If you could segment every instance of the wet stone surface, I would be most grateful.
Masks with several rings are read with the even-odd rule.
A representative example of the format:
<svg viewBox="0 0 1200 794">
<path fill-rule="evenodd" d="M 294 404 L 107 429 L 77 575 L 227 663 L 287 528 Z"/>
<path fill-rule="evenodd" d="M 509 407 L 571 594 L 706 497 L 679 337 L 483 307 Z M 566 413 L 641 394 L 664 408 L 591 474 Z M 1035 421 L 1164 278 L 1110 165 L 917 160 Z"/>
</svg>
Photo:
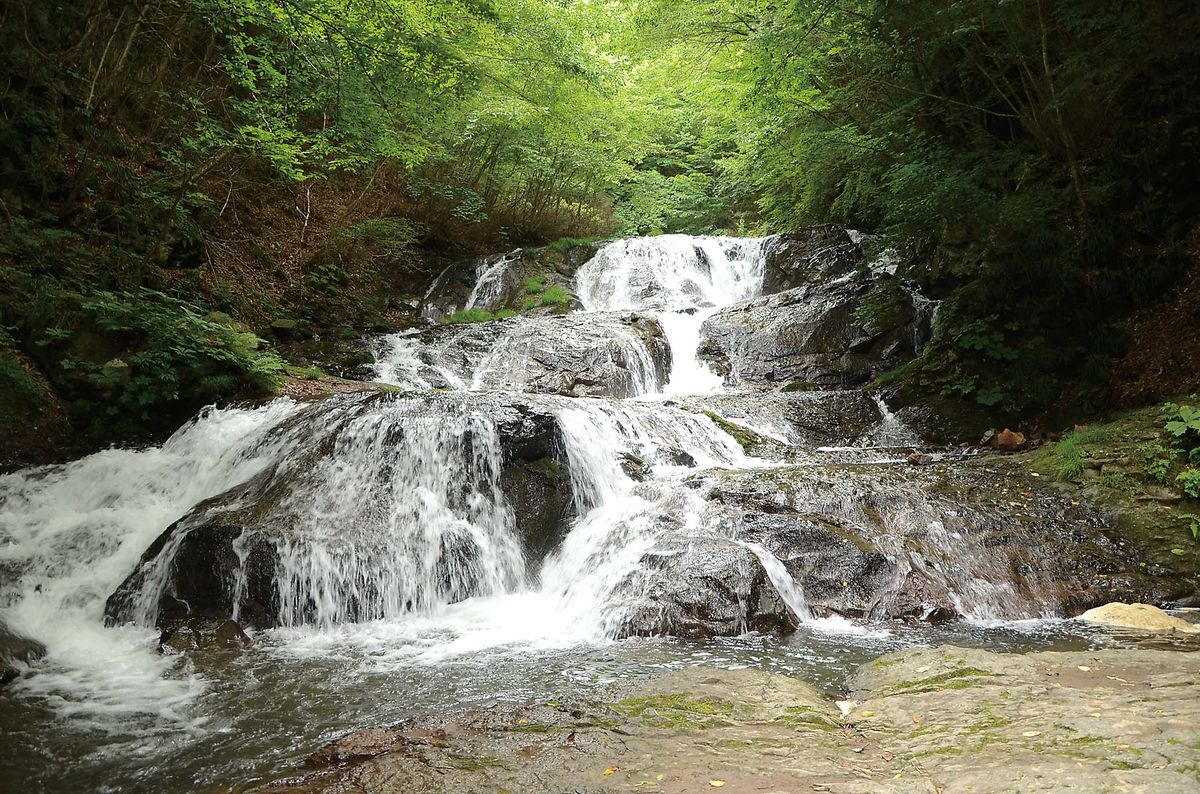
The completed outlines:
<svg viewBox="0 0 1200 794">
<path fill-rule="evenodd" d="M 850 681 L 850 699 L 836 702 L 802 681 L 761 671 L 694 668 L 672 674 L 608 701 L 556 701 L 515 709 L 496 708 L 449 718 L 422 719 L 347 735 L 308 758 L 308 769 L 267 785 L 260 790 L 303 792 L 631 791 L 692 792 L 715 788 L 737 792 L 1009 792 L 1014 791 L 1193 792 L 1200 781 L 1200 749 L 1194 731 L 1200 720 L 1200 653 L 1119 650 L 1015 655 L 944 646 L 902 651 L 863 665 Z"/>
</svg>

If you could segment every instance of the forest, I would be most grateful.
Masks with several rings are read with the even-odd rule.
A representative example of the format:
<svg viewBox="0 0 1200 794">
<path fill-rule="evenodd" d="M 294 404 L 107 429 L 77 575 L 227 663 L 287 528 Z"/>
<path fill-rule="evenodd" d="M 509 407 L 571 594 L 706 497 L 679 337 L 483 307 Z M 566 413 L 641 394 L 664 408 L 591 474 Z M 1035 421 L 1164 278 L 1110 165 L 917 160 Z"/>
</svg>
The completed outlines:
<svg viewBox="0 0 1200 794">
<path fill-rule="evenodd" d="M 0 23 L 0 791 L 241 792 L 841 792 L 1194 792 L 1200 783 L 1200 1 L 1156 0 L 4 0 Z"/>
<path fill-rule="evenodd" d="M 583 239 L 679 232 L 765 234 L 823 222 L 870 232 L 870 245 L 897 258 L 901 271 L 943 302 L 937 335 L 918 359 L 880 378 L 903 401 L 935 400 L 964 416 L 1062 425 L 1110 404 L 1135 404 L 1179 392 L 1197 376 L 1196 354 L 1162 355 L 1197 347 L 1196 314 L 1170 302 L 1185 288 L 1195 298 L 1200 137 L 1200 9 L 1186 0 L 784 0 L 578 0 L 90 0 L 74 3 L 13 0 L 0 18 L 4 82 L 0 90 L 0 411 L 12 442 L 30 449 L 82 439 L 95 444 L 169 430 L 203 404 L 272 393 L 288 365 L 273 350 L 272 324 L 344 333 L 389 326 L 389 311 L 449 257 Z"/>
</svg>

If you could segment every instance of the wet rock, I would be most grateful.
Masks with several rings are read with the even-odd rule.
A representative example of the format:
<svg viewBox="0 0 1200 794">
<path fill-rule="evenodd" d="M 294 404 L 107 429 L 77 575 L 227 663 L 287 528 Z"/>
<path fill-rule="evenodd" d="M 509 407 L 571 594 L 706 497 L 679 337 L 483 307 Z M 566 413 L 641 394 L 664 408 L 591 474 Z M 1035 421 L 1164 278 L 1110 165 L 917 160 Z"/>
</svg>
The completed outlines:
<svg viewBox="0 0 1200 794">
<path fill-rule="evenodd" d="M 1200 655 L 1156 650 L 1094 650 L 1076 653 L 998 653 L 944 646 L 900 651 L 861 666 L 849 681 L 853 699 L 836 703 L 803 681 L 754 669 L 688 668 L 613 695 L 611 701 L 495 708 L 451 716 L 423 718 L 349 734 L 316 753 L 294 775 L 265 786 L 263 791 L 332 792 L 447 791 L 708 791 L 716 780 L 728 791 L 832 791 L 850 794 L 905 794 L 909 792 L 1116 791 L 1193 792 L 1200 755 L 1193 733 L 1200 716 Z"/>
<path fill-rule="evenodd" d="M 793 447 L 802 448 L 855 445 L 870 440 L 882 420 L 878 405 L 864 392 L 856 390 L 830 390 L 832 391 L 774 392 L 762 394 L 728 394 L 686 398 L 678 403 L 686 409 L 698 412 L 712 411 L 729 420 L 749 428 L 758 428 L 760 433 L 781 438 Z M 768 450 L 754 449 L 753 454 L 769 458 Z"/>
<path fill-rule="evenodd" d="M 276 441 L 292 451 L 289 456 L 223 494 L 202 503 L 160 535 L 144 555 L 138 567 L 108 600 L 105 613 L 110 622 L 168 623 L 194 617 L 234 619 L 255 629 L 300 622 L 351 622 L 461 600 L 492 586 L 493 568 L 516 565 L 523 551 L 533 565 L 559 542 L 575 512 L 555 417 L 536 405 L 485 395 L 403 397 L 359 394 L 332 398 L 308 407 L 278 429 Z M 430 482 L 418 483 L 396 470 L 413 456 L 394 452 L 405 444 L 423 446 L 426 455 L 447 464 Z M 431 541 L 425 533 L 426 523 L 436 523 L 443 531 Z M 496 534 L 478 538 L 480 526 Z"/>
<path fill-rule="evenodd" d="M 1017 451 L 1025 447 L 1026 443 L 1026 438 L 1024 434 L 1005 428 L 991 438 L 989 444 L 996 449 L 1009 452 Z"/>
<path fill-rule="evenodd" d="M 580 303 L 574 293 L 574 272 L 595 254 L 596 245 L 581 243 L 561 251 L 549 248 L 518 249 L 508 253 L 456 261 L 443 270 L 428 287 L 421 308 L 422 315 L 438 323 L 466 306 L 474 296 L 473 307 L 492 312 L 507 310 L 537 314 L 560 313 L 580 308 Z M 549 302 L 545 300 L 549 288 L 566 295 L 566 302 Z"/>
<path fill-rule="evenodd" d="M 977 617 L 1034 617 L 1048 610 L 1065 615 L 1124 594 L 1160 600 L 1188 585 L 1171 577 L 1136 573 L 1138 550 L 1113 543 L 1105 534 L 1108 519 L 1102 511 L 1077 504 L 1034 481 L 1014 483 L 1012 470 L 975 459 L 918 466 L 845 463 L 712 473 L 693 478 L 718 515 L 705 519 L 738 540 L 760 544 L 778 558 L 802 589 L 809 604 L 816 612 L 875 618 L 939 618 L 966 611 Z"/>
<path fill-rule="evenodd" d="M 627 453 L 622 455 L 620 464 L 622 469 L 629 478 L 635 482 L 645 482 L 651 475 L 651 467 L 642 458 Z"/>
<path fill-rule="evenodd" d="M 229 649 L 243 649 L 252 646 L 251 639 L 237 622 L 231 620 L 215 618 L 191 618 L 168 622 L 159 638 L 159 652 L 168 655 L 177 654 L 200 650 Z"/>
<path fill-rule="evenodd" d="M 719 636 L 733 636 L 749 631 L 791 631 L 797 626 L 797 619 L 770 582 L 758 558 L 746 546 L 720 538 L 701 538 L 669 533 L 661 537 L 639 563 L 639 571 L 617 589 L 616 600 L 630 605 L 623 612 L 619 636 L 674 636 L 692 639 Z"/>
<path fill-rule="evenodd" d="M 0 620 L 0 686 L 6 684 L 19 677 L 23 668 L 42 658 L 47 653 L 44 645 L 36 640 L 14 633 L 3 620 Z"/>
<path fill-rule="evenodd" d="M 569 471 L 561 454 L 548 447 L 545 455 L 530 459 L 517 457 L 501 472 L 500 485 L 514 511 L 516 529 L 522 540 L 526 559 L 537 565 L 561 542 L 568 526 L 575 516 Z"/>
<path fill-rule="evenodd" d="M 1101 625 L 1150 631 L 1178 632 L 1191 634 L 1200 632 L 1200 626 L 1173 616 L 1154 606 L 1140 603 L 1129 604 L 1121 603 L 1111 603 L 1088 610 L 1079 616 L 1080 620 Z"/>
<path fill-rule="evenodd" d="M 934 462 L 934 457 L 927 453 L 921 453 L 916 452 L 908 454 L 906 460 L 909 465 L 918 466 L 928 465 Z"/>
<path fill-rule="evenodd" d="M 790 390 L 809 388 L 851 388 L 867 383 L 875 374 L 894 368 L 913 356 L 928 337 L 929 315 L 918 312 L 910 297 L 898 299 L 888 312 L 872 320 L 859 311 L 878 278 L 866 270 L 739 303 L 718 312 L 704 322 L 698 355 L 732 385 L 785 386 Z"/>
<path fill-rule="evenodd" d="M 771 294 L 822 281 L 834 275 L 841 275 L 855 268 L 862 259 L 861 248 L 844 228 L 832 225 L 820 225 L 781 234 L 772 238 L 766 247 L 763 286 L 763 294 Z"/>
<path fill-rule="evenodd" d="M 476 388 L 571 396 L 598 396 L 629 397 L 657 390 L 668 380 L 671 364 L 670 349 L 658 321 L 646 315 L 613 312 L 561 317 L 518 317 L 482 324 L 449 326 L 432 329 L 421 336 L 421 346 L 413 351 L 412 379 L 418 385 L 435 388 L 468 385 Z"/>
</svg>

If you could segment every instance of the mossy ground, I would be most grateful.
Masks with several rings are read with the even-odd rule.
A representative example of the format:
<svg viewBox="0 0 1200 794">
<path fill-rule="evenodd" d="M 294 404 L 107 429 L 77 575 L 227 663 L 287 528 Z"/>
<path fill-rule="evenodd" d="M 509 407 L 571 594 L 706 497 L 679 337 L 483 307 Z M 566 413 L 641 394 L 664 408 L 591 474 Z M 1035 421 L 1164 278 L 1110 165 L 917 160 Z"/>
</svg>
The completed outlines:
<svg viewBox="0 0 1200 794">
<path fill-rule="evenodd" d="M 1176 482 L 1179 473 L 1191 469 L 1186 454 L 1173 447 L 1174 440 L 1165 428 L 1167 418 L 1163 406 L 1159 405 L 1118 412 L 1104 421 L 1074 428 L 1057 441 L 1017 457 L 1029 473 L 1054 483 L 1063 491 L 1107 508 L 1111 515 L 1110 536 L 1120 544 L 1131 544 L 1145 556 L 1144 566 L 1158 566 L 1200 577 L 1200 546 L 1193 534 L 1193 524 L 1200 531 L 1200 501 L 1189 497 Z M 1195 395 L 1179 400 L 1196 404 Z"/>
</svg>

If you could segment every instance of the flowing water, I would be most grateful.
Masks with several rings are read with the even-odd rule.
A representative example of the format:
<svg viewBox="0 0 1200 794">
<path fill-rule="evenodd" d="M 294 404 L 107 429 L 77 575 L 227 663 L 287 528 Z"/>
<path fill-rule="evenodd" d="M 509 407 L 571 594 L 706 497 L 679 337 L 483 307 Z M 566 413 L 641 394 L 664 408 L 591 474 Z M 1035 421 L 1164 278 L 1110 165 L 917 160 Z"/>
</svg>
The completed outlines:
<svg viewBox="0 0 1200 794">
<path fill-rule="evenodd" d="M 767 239 L 665 237 L 611 242 L 577 272 L 576 288 L 584 307 L 562 331 L 615 339 L 607 354 L 632 373 L 625 400 L 530 394 L 525 360 L 542 352 L 522 344 L 523 334 L 562 320 L 518 317 L 487 326 L 484 352 L 431 372 L 439 352 L 411 333 L 381 340 L 376 377 L 410 390 L 400 396 L 336 398 L 314 406 L 279 400 L 263 407 L 207 410 L 157 449 L 106 451 L 69 464 L 0 476 L 0 608 L 11 629 L 46 643 L 48 657 L 0 693 L 0 790 L 183 791 L 225 787 L 280 774 L 332 736 L 350 729 L 420 714 L 608 689 L 683 665 L 763 666 L 835 687 L 856 664 L 898 647 L 942 641 L 997 648 L 1086 647 L 1106 641 L 1064 621 L 962 622 L 940 628 L 873 624 L 814 616 L 785 566 L 760 544 L 745 543 L 803 626 L 787 638 L 755 635 L 691 642 L 669 639 L 617 639 L 628 605 L 622 589 L 663 531 L 701 537 L 723 532 L 685 478 L 705 470 L 750 470 L 777 465 L 751 456 L 706 413 L 685 410 L 670 398 L 720 393 L 724 385 L 696 356 L 703 321 L 719 309 L 760 294 Z M 269 630 L 257 631 L 251 649 L 160 656 L 154 624 L 184 532 L 176 532 L 144 568 L 117 627 L 105 627 L 105 605 L 162 531 L 183 517 L 185 528 L 246 509 L 281 532 L 258 538 L 273 548 L 277 596 Z M 502 488 L 505 432 L 537 415 L 552 418 L 569 479 L 574 518 L 563 540 L 542 560 L 528 559 L 514 507 Z M 1013 617 L 1003 584 L 989 580 L 965 561 L 958 574 L 966 612 L 986 620 Z M 611 313 L 634 311 L 654 317 L 664 331 L 672 364 L 664 383 L 642 339 L 612 326 Z M 859 461 L 891 460 L 886 449 L 915 439 L 882 404 L 880 425 L 859 446 Z M 484 307 L 497 296 L 506 256 L 484 261 L 468 305 Z M 233 547 L 241 562 L 233 597 L 235 615 L 247 600 L 251 536 L 246 533 Z M 648 471 L 635 477 L 626 466 L 633 455 Z M 912 513 L 892 520 L 934 522 L 937 517 Z M 944 542 L 953 548 L 959 533 L 946 529 Z"/>
</svg>

